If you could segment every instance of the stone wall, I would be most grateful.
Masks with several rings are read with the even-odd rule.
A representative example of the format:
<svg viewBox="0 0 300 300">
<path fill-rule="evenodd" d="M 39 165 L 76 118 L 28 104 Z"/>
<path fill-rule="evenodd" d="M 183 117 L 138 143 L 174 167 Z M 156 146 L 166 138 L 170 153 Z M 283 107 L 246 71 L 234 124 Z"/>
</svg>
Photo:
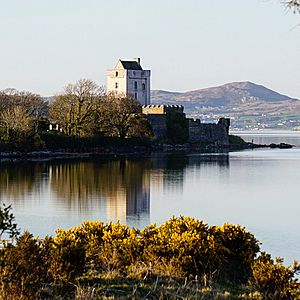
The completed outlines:
<svg viewBox="0 0 300 300">
<path fill-rule="evenodd" d="M 214 143 L 220 145 L 229 145 L 229 135 L 228 137 L 230 123 L 230 119 L 226 118 L 221 118 L 217 124 L 211 123 L 203 123 L 199 120 L 188 119 L 188 128 L 189 142 L 193 143 L 202 142 Z M 167 140 L 168 124 L 168 116 L 172 116 L 172 114 L 178 114 L 185 120 L 184 107 L 180 105 L 142 105 L 142 111 L 150 123 L 152 127 L 155 139 L 158 140 Z"/>
<path fill-rule="evenodd" d="M 189 119 L 189 141 L 192 142 L 212 142 L 221 145 L 228 145 L 229 141 L 228 132 L 227 133 L 228 128 L 221 122 L 217 124 L 211 123 L 202 123 L 198 120 Z"/>
</svg>

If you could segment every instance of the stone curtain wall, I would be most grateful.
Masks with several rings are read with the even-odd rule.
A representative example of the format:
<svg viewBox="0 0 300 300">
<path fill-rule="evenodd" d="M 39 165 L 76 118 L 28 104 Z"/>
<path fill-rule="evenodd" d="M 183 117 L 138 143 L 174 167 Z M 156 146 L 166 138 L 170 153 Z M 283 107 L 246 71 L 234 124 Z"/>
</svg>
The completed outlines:
<svg viewBox="0 0 300 300">
<path fill-rule="evenodd" d="M 180 105 L 142 105 L 142 111 L 150 123 L 152 127 L 154 135 L 156 140 L 165 141 L 170 138 L 168 135 L 168 127 L 170 127 L 170 121 L 175 123 L 172 125 L 176 125 L 176 119 L 178 119 L 178 126 L 182 118 L 188 121 L 188 135 L 189 137 L 188 142 L 195 143 L 214 143 L 220 145 L 229 145 L 229 139 L 228 135 L 230 123 L 230 119 L 226 118 L 221 118 L 217 124 L 211 123 L 201 123 L 201 120 L 186 119 L 184 112 L 184 107 Z M 179 118 L 171 118 L 171 117 L 177 114 Z M 172 142 L 172 138 L 171 140 L 168 142 Z"/>
<path fill-rule="evenodd" d="M 189 122 L 189 141 L 192 142 L 212 142 L 221 145 L 227 145 L 229 144 L 229 140 L 228 136 L 227 129 L 223 124 L 201 123 L 197 120 L 195 121 L 190 119 Z"/>
</svg>

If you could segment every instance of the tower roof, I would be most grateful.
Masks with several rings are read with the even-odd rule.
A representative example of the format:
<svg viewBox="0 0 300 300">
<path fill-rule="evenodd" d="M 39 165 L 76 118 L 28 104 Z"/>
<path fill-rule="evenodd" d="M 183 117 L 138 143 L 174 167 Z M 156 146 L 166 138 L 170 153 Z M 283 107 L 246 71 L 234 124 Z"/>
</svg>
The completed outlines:
<svg viewBox="0 0 300 300">
<path fill-rule="evenodd" d="M 129 61 L 119 60 L 122 65 L 124 69 L 129 70 L 143 70 L 139 63 L 136 61 Z"/>
</svg>

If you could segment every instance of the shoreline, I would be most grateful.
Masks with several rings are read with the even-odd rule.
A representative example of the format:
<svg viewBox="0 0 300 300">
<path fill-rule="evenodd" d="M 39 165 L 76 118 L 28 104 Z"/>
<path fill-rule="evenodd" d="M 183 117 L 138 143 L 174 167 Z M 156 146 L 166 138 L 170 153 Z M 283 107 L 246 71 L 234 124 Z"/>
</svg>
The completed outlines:
<svg viewBox="0 0 300 300">
<path fill-rule="evenodd" d="M 38 150 L 25 152 L 19 151 L 4 151 L 0 152 L 0 162 L 11 161 L 43 161 L 59 159 L 85 159 L 96 158 L 113 159 L 125 157 L 147 156 L 153 153 L 171 153 L 182 152 L 187 154 L 190 153 L 227 153 L 235 151 L 247 150 L 262 148 L 268 148 L 272 149 L 276 148 L 281 149 L 288 149 L 293 148 L 293 145 L 284 143 L 276 144 L 257 144 L 247 143 L 245 144 L 215 145 L 211 144 L 207 145 L 178 144 L 174 145 L 168 144 L 155 144 L 150 147 L 141 146 L 139 147 L 129 147 L 126 152 L 122 149 L 110 149 L 108 148 L 101 151 L 98 149 L 85 149 L 89 151 L 75 151 L 70 149 L 54 151 L 46 150 Z"/>
</svg>

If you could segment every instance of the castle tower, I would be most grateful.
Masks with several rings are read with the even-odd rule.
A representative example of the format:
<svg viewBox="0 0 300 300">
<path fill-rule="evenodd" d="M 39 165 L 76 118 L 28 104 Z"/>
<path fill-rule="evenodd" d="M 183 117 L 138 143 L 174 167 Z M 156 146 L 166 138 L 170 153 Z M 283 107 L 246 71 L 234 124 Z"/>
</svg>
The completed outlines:
<svg viewBox="0 0 300 300">
<path fill-rule="evenodd" d="M 150 80 L 151 70 L 143 70 L 140 63 L 140 58 L 133 58 L 133 60 L 123 60 L 119 59 L 117 63 L 115 68 L 107 71 L 107 92 L 130 96 L 134 98 L 142 105 L 150 105 Z"/>
</svg>

